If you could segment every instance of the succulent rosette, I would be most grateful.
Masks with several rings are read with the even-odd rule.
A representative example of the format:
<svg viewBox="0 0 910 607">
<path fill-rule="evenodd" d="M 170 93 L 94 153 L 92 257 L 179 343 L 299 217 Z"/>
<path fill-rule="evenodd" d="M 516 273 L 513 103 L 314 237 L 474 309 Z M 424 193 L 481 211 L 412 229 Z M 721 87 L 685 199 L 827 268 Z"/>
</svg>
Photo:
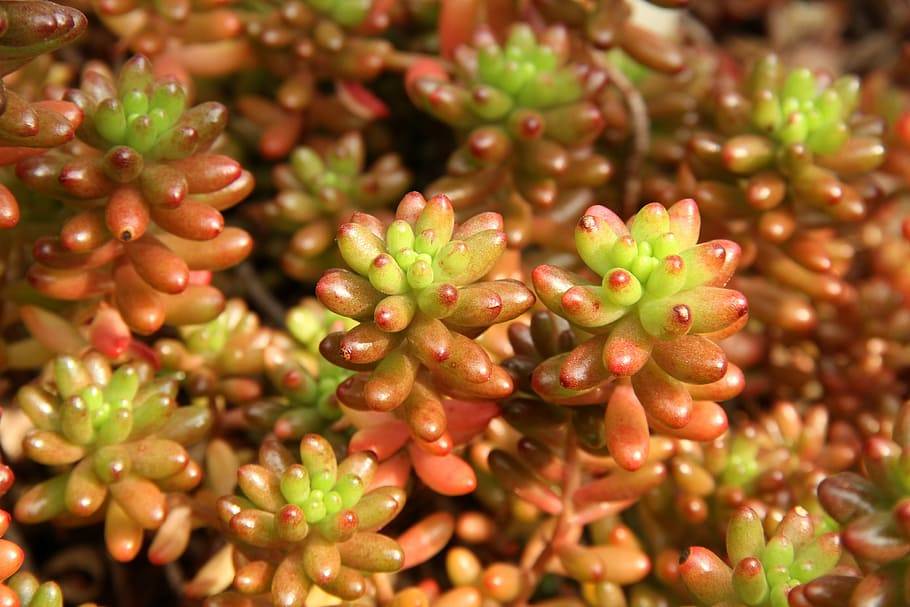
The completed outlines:
<svg viewBox="0 0 910 607">
<path fill-rule="evenodd" d="M 320 355 L 318 349 L 320 341 L 331 332 L 353 328 L 355 322 L 341 317 L 327 310 L 316 299 L 306 298 L 288 312 L 287 327 L 292 339 L 288 343 L 266 349 L 264 360 L 269 392 L 266 397 L 248 404 L 244 410 L 245 419 L 255 427 L 272 432 L 282 440 L 298 440 L 308 433 L 318 432 L 342 442 L 342 438 L 333 433 L 330 426 L 341 419 L 343 414 L 336 395 L 339 385 L 352 375 L 351 371 L 332 364 Z"/>
<path fill-rule="evenodd" d="M 688 165 L 695 181 L 690 186 L 706 218 L 736 236 L 746 250 L 745 263 L 754 266 L 765 281 L 748 280 L 741 285 L 746 295 L 760 303 L 755 314 L 765 322 L 787 325 L 792 330 L 805 331 L 815 321 L 810 308 L 797 314 L 791 310 L 806 300 L 829 301 L 842 306 L 856 295 L 846 279 L 853 255 L 853 243 L 841 233 L 843 228 L 864 219 L 878 192 L 868 179 L 886 157 L 879 124 L 857 112 L 861 84 L 855 76 L 844 76 L 836 80 L 800 67 L 787 72 L 773 54 L 757 62 L 742 89 L 719 93 L 716 103 L 717 134 L 699 130 L 689 141 Z"/>
<path fill-rule="evenodd" d="M 512 319 L 526 311 L 534 302 L 533 294 L 520 282 L 505 279 L 482 281 L 507 246 L 500 215 L 492 213 L 478 215 L 456 226 L 452 205 L 444 195 L 426 200 L 418 193 L 410 193 L 399 204 L 395 221 L 386 227 L 376 218 L 359 212 L 339 228 L 338 242 L 341 255 L 353 271 L 331 270 L 316 285 L 317 296 L 330 311 L 361 321 L 353 330 L 329 334 L 321 343 L 320 350 L 331 363 L 361 372 L 340 386 L 337 397 L 350 408 L 393 412 L 407 422 L 415 439 L 429 443 L 445 438 L 446 416 L 439 394 L 468 399 L 499 399 L 511 393 L 514 385 L 506 370 L 492 362 L 484 349 L 471 339 L 492 325 Z"/>
<path fill-rule="evenodd" d="M 123 562 L 133 559 L 141 547 L 144 530 L 159 529 L 167 516 L 167 492 L 189 491 L 199 483 L 201 472 L 184 447 L 203 439 L 212 421 L 207 407 L 178 407 L 176 401 L 177 383 L 169 378 L 154 378 L 150 365 L 132 362 L 113 369 L 103 356 L 91 352 L 80 357 L 61 356 L 48 363 L 39 381 L 21 388 L 15 400 L 34 425 L 22 444 L 28 459 L 56 469 L 54 477 L 27 490 L 15 505 L 16 520 L 31 524 L 54 520 L 70 524 L 90 524 L 104 519 L 106 547 L 114 558 Z"/>
<path fill-rule="evenodd" d="M 755 512 L 767 527 L 780 521 L 790 509 L 799 506 L 811 514 L 818 530 L 835 530 L 837 525 L 823 510 L 816 497 L 817 486 L 827 475 L 847 469 L 855 463 L 854 442 L 839 436 L 829 428 L 827 408 L 819 405 L 802 408 L 788 402 L 780 402 L 754 420 L 734 419 L 736 429 L 707 444 L 678 440 L 667 462 L 669 480 L 644 497 L 636 510 L 645 536 L 657 547 L 676 546 L 695 537 L 707 543 L 727 526 L 730 516 L 738 509 L 747 507 Z"/>
<path fill-rule="evenodd" d="M 376 572 L 394 572 L 401 568 L 404 558 L 401 547 L 393 540 L 377 532 L 399 513 L 405 502 L 405 491 L 394 487 L 370 487 L 376 468 L 376 459 L 365 453 L 354 454 L 338 462 L 329 442 L 319 435 L 308 434 L 300 442 L 300 462 L 276 440 L 265 439 L 260 451 L 260 464 L 248 464 L 238 469 L 238 484 L 243 496 L 221 498 L 218 510 L 240 552 L 245 555 L 245 563 L 237 569 L 233 585 L 241 594 L 270 596 L 274 605 L 302 606 L 314 585 L 344 601 L 355 601 L 367 591 L 365 575 Z"/>
<path fill-rule="evenodd" d="M 250 96 L 240 100 L 241 112 L 262 129 L 259 144 L 260 153 L 269 158 L 282 158 L 292 150 L 303 127 L 305 112 L 323 126 L 337 125 L 340 115 L 355 119 L 385 116 L 389 112 L 383 103 L 360 83 L 377 78 L 386 68 L 388 59 L 394 51 L 391 42 L 377 35 L 389 27 L 392 4 L 386 0 L 334 0 L 330 2 L 304 0 L 291 3 L 263 2 L 245 14 L 246 34 L 265 68 L 282 79 L 273 99 Z M 328 101 L 320 94 L 318 84 L 327 81 L 334 81 L 336 92 L 333 100 Z M 337 133 L 361 125 L 349 124 Z M 263 114 L 253 109 L 267 110 Z M 328 107 L 336 111 L 327 113 Z"/>
<path fill-rule="evenodd" d="M 357 132 L 350 132 L 335 140 L 316 147 L 298 147 L 291 155 L 289 163 L 280 165 L 273 172 L 274 183 L 280 190 L 274 199 L 264 205 L 261 210 L 266 222 L 272 229 L 285 233 L 291 233 L 290 242 L 281 257 L 282 266 L 286 273 L 299 280 L 314 281 L 327 269 L 339 264 L 334 238 L 338 221 L 344 221 L 356 210 L 374 210 L 389 206 L 405 193 L 411 177 L 396 154 L 387 154 L 380 157 L 367 170 L 364 165 L 366 153 L 362 136 Z"/>
<path fill-rule="evenodd" d="M 243 403 L 259 397 L 263 394 L 262 377 L 266 371 L 267 350 L 272 346 L 287 347 L 291 340 L 277 331 L 263 325 L 258 315 L 249 309 L 243 300 L 233 299 L 227 302 L 222 313 L 207 323 L 179 327 L 180 339 L 164 338 L 155 342 L 155 350 L 166 370 L 184 373 L 184 383 L 192 396 L 223 396 L 230 403 Z"/>
<path fill-rule="evenodd" d="M 124 65 L 116 79 L 106 67 L 91 63 L 83 73 L 83 89 L 69 91 L 66 96 L 86 114 L 78 133 L 79 141 L 57 151 L 18 162 L 17 175 L 31 188 L 68 202 L 75 210 L 56 236 L 39 240 L 34 251 L 36 262 L 27 275 L 32 286 L 50 298 L 73 301 L 109 298 L 132 329 L 140 333 L 152 333 L 164 323 L 179 325 L 208 321 L 221 311 L 224 296 L 207 284 L 211 272 L 235 265 L 248 254 L 253 243 L 246 231 L 225 226 L 221 211 L 241 201 L 253 187 L 252 176 L 229 157 L 206 152 L 226 125 L 227 113 L 223 105 L 211 101 L 189 108 L 185 89 L 174 80 L 155 80 L 150 63 L 139 55 Z"/>
<path fill-rule="evenodd" d="M 844 472 L 825 479 L 818 488 L 819 500 L 829 515 L 842 525 L 842 538 L 844 546 L 858 561 L 866 575 L 851 593 L 850 604 L 877 603 L 885 605 L 898 605 L 910 598 L 910 589 L 907 585 L 907 575 L 910 552 L 910 535 L 907 522 L 910 516 L 910 485 L 906 455 L 910 449 L 910 405 L 904 403 L 894 420 L 890 436 L 875 436 L 866 441 L 862 454 L 862 473 Z"/>
<path fill-rule="evenodd" d="M 726 415 L 715 401 L 733 397 L 742 389 L 742 374 L 714 340 L 733 334 L 747 321 L 748 306 L 743 294 L 725 287 L 737 265 L 740 249 L 734 242 L 718 240 L 697 244 L 700 220 L 696 202 L 683 199 L 668 210 L 656 202 L 643 207 L 626 225 L 607 207 L 591 206 L 576 227 L 576 247 L 585 264 L 602 279 L 599 284 L 554 266 L 538 266 L 531 277 L 541 302 L 581 330 L 595 335 L 568 353 L 547 359 L 534 371 L 533 388 L 546 400 L 569 398 L 613 381 L 616 385 L 607 405 L 608 424 L 626 431 L 611 433 L 612 453 L 630 470 L 647 459 L 648 426 L 670 436 L 694 440 L 713 440 L 727 428 Z"/>
<path fill-rule="evenodd" d="M 592 191 L 606 183 L 613 171 L 609 161 L 590 147 L 603 129 L 604 118 L 589 96 L 602 80 L 569 59 L 569 42 L 563 29 L 555 27 L 536 34 L 528 24 L 513 25 L 502 47 L 488 34 L 479 34 L 474 45 L 459 48 L 454 77 L 442 65 L 428 59 L 414 63 L 407 74 L 407 92 L 417 106 L 461 133 L 460 146 L 449 159 L 447 175 L 430 184 L 430 193 L 449 192 L 456 209 L 503 211 L 511 246 L 525 246 L 537 240 L 555 248 L 564 248 L 555 235 L 553 225 L 563 225 L 565 213 L 556 213 L 557 208 L 568 205 L 579 210 L 594 201 Z"/>
<path fill-rule="evenodd" d="M 690 548 L 683 556 L 679 569 L 682 580 L 699 605 L 707 607 L 733 606 L 788 607 L 788 596 L 793 589 L 822 576 L 834 569 L 841 557 L 842 551 L 839 537 L 835 532 L 819 533 L 807 512 L 799 507 L 790 511 L 767 539 L 760 517 L 749 508 L 742 508 L 731 518 L 726 537 L 727 563 L 711 550 L 700 547 Z"/>
</svg>

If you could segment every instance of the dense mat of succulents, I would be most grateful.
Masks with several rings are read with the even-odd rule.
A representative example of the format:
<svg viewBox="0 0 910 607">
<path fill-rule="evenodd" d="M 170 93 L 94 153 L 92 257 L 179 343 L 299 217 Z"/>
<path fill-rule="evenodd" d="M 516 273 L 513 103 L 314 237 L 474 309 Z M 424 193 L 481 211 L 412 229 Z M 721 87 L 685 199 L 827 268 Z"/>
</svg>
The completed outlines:
<svg viewBox="0 0 910 607">
<path fill-rule="evenodd" d="M 910 50 L 910 13 L 902 0 L 65 0 L 0 0 L 0 607 L 907 607 L 910 603 Z"/>
</svg>

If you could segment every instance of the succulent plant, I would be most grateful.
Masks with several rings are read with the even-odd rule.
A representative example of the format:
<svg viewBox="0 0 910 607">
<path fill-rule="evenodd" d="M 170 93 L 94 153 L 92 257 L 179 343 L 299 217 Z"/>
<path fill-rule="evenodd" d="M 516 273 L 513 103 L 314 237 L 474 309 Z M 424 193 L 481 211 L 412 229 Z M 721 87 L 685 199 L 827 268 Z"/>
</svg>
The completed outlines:
<svg viewBox="0 0 910 607">
<path fill-rule="evenodd" d="M 842 536 L 844 546 L 869 573 L 857 586 L 851 598 L 851 604 L 859 604 L 863 601 L 875 601 L 885 605 L 896 605 L 910 597 L 906 583 L 907 558 L 910 553 L 910 539 L 906 524 L 910 490 L 907 478 L 905 453 L 910 443 L 910 406 L 904 404 L 896 416 L 890 438 L 875 435 L 866 442 L 863 449 L 862 468 L 863 474 L 844 472 L 825 479 L 818 488 L 819 500 L 829 514 L 843 526 Z"/>
<path fill-rule="evenodd" d="M 828 410 L 820 405 L 804 409 L 787 402 L 778 402 L 754 421 L 734 418 L 733 429 L 707 445 L 677 439 L 666 462 L 669 480 L 643 497 L 636 510 L 643 536 L 658 548 L 674 547 L 695 537 L 700 541 L 710 542 L 727 527 L 730 518 L 739 508 L 749 508 L 762 520 L 766 529 L 773 529 L 793 507 L 800 507 L 811 515 L 819 532 L 837 530 L 837 525 L 823 511 L 816 497 L 817 484 L 828 475 L 848 468 L 855 463 L 855 448 L 852 441 L 840 436 L 829 427 Z"/>
<path fill-rule="evenodd" d="M 212 320 L 203 324 L 182 326 L 179 331 L 181 339 L 161 339 L 156 342 L 155 349 L 165 369 L 183 373 L 188 391 L 195 396 L 224 396 L 230 403 L 242 403 L 259 397 L 263 392 L 262 381 L 258 378 L 265 373 L 267 351 L 274 344 L 287 344 L 288 339 L 269 327 L 263 326 L 259 318 L 242 300 L 232 299 L 227 302 L 222 312 Z"/>
<path fill-rule="evenodd" d="M 793 0 L 110 0 L 0 0 L 0 451 L 13 472 L 1 464 L 0 557 L 0 605 L 46 607 L 148 604 L 230 607 L 903 607 L 910 603 L 910 496 L 905 453 L 910 441 L 910 46 L 902 43 L 909 22 L 900 1 L 806 3 Z"/>
<path fill-rule="evenodd" d="M 238 548 L 249 553 L 247 563 L 236 572 L 234 585 L 239 592 L 252 595 L 269 594 L 274 605 L 303 605 L 311 586 L 319 586 L 328 593 L 348 601 L 356 600 L 366 592 L 364 573 L 397 571 L 402 565 L 404 556 L 396 541 L 376 532 L 397 516 L 404 504 L 406 493 L 395 487 L 369 487 L 377 465 L 375 459 L 366 454 L 356 454 L 338 462 L 330 444 L 319 435 L 305 435 L 300 444 L 300 463 L 295 463 L 295 457 L 276 441 L 265 439 L 260 450 L 260 464 L 248 464 L 238 469 L 238 484 L 244 497 L 224 497 L 219 504 L 219 512 Z"/>
<path fill-rule="evenodd" d="M 78 131 L 79 141 L 64 149 L 19 161 L 16 174 L 32 189 L 83 206 L 61 227 L 59 236 L 40 239 L 28 280 L 46 296 L 67 301 L 109 297 L 133 331 L 151 333 L 166 321 L 172 324 L 193 324 L 211 319 L 222 309 L 224 297 L 208 284 L 209 272 L 232 266 L 249 254 L 252 243 L 247 233 L 237 228 L 226 228 L 220 212 L 242 200 L 253 187 L 252 176 L 229 157 L 205 152 L 224 128 L 227 115 L 223 105 L 211 101 L 188 109 L 185 89 L 174 80 L 155 80 L 150 63 L 139 55 L 124 65 L 116 79 L 106 67 L 94 63 L 83 71 L 83 88 L 66 94 L 86 115 Z M 105 202 L 100 208 L 86 203 L 97 198 Z"/>
<path fill-rule="evenodd" d="M 547 359 L 534 371 L 533 388 L 546 399 L 582 394 L 612 380 L 617 385 L 607 405 L 607 416 L 615 415 L 626 431 L 609 434 L 617 439 L 613 450 L 625 452 L 629 457 L 614 454 L 629 469 L 643 463 L 647 454 L 648 426 L 667 435 L 696 440 L 713 440 L 727 428 L 726 415 L 714 401 L 735 396 L 741 388 L 741 374 L 734 365 L 728 365 L 724 351 L 713 341 L 736 332 L 747 321 L 747 300 L 738 292 L 724 287 L 734 272 L 740 253 L 736 243 L 718 240 L 697 244 L 700 220 L 696 202 L 683 199 L 668 210 L 656 202 L 643 207 L 626 225 L 607 207 L 593 205 L 579 221 L 576 230 L 576 245 L 583 260 L 600 279 L 600 284 L 549 264 L 535 268 L 532 278 L 538 295 L 545 305 L 583 331 L 595 334 L 570 352 Z"/>
<path fill-rule="evenodd" d="M 290 163 L 280 165 L 273 171 L 273 179 L 279 191 L 274 200 L 264 204 L 261 210 L 267 224 L 274 230 L 291 234 L 290 241 L 281 258 L 283 270 L 294 278 L 307 281 L 316 280 L 325 270 L 338 265 L 339 260 L 333 244 L 337 223 L 348 219 L 355 210 L 379 210 L 404 195 L 410 176 L 397 155 L 388 154 L 378 158 L 366 171 L 364 165 L 366 152 L 362 136 L 356 132 L 350 132 L 320 148 L 301 146 L 291 154 Z"/>
<path fill-rule="evenodd" d="M 184 448 L 204 437 L 211 423 L 210 411 L 204 407 L 178 407 L 175 399 L 177 386 L 170 378 L 155 379 L 148 363 L 130 363 L 113 369 L 103 356 L 91 352 L 80 357 L 60 356 L 46 366 L 39 381 L 21 388 L 15 400 L 35 426 L 24 439 L 23 448 L 28 458 L 42 465 L 55 467 L 57 472 L 52 478 L 29 489 L 16 503 L 15 516 L 21 522 L 33 524 L 53 520 L 84 524 L 105 520 L 105 540 L 110 554 L 119 561 L 130 561 L 140 550 L 144 530 L 160 528 L 167 513 L 165 492 L 190 490 L 200 481 L 200 469 Z"/>
<path fill-rule="evenodd" d="M 492 362 L 486 352 L 470 338 L 492 325 L 515 318 L 533 305 L 534 297 L 522 283 L 510 280 L 482 281 L 507 245 L 498 214 L 482 214 L 456 226 L 452 206 L 444 195 L 426 200 L 415 192 L 402 198 L 394 221 L 386 229 L 378 219 L 360 212 L 339 228 L 339 250 L 352 271 L 334 270 L 324 275 L 316 286 L 317 297 L 331 311 L 362 322 L 347 332 L 329 334 L 319 348 L 332 364 L 363 372 L 339 387 L 339 399 L 352 408 L 385 411 L 399 410 L 417 440 L 436 442 L 446 432 L 446 417 L 436 390 L 454 397 L 480 399 L 502 398 L 512 392 L 512 382 L 505 370 Z"/>
<path fill-rule="evenodd" d="M 879 124 L 857 112 L 857 100 L 861 92 L 858 78 L 845 76 L 833 82 L 802 67 L 786 72 L 775 55 L 758 61 L 741 89 L 722 92 L 716 97 L 717 134 L 700 129 L 689 141 L 690 191 L 698 201 L 706 219 L 734 233 L 746 252 L 743 265 L 752 265 L 765 281 L 743 280 L 742 289 L 749 298 L 770 303 L 756 308 L 757 317 L 765 322 L 787 322 L 790 330 L 802 332 L 812 328 L 813 312 L 804 299 L 844 305 L 853 299 L 856 293 L 845 278 L 853 257 L 852 242 L 842 231 L 863 218 L 879 193 L 871 183 L 873 173 L 886 157 Z M 781 318 L 781 310 L 800 306 L 800 313 Z"/>
<path fill-rule="evenodd" d="M 343 438 L 334 434 L 330 426 L 343 416 L 336 394 L 339 385 L 351 376 L 352 372 L 330 363 L 319 354 L 319 343 L 330 332 L 352 328 L 356 323 L 328 311 L 316 299 L 308 298 L 290 310 L 287 316 L 287 327 L 294 342 L 268 348 L 264 360 L 269 389 L 267 397 L 248 404 L 244 410 L 245 419 L 254 426 L 273 433 L 282 440 L 299 439 L 309 433 L 317 432 L 342 442 Z"/>
<path fill-rule="evenodd" d="M 262 3 L 247 15 L 246 33 L 263 63 L 270 71 L 283 79 L 275 94 L 279 106 L 294 113 L 308 109 L 317 94 L 317 85 L 320 80 L 334 80 L 341 94 L 359 93 L 374 97 L 356 83 L 372 80 L 382 73 L 393 50 L 390 42 L 378 36 L 390 23 L 389 12 L 390 4 L 381 0 L 332 2 L 303 0 L 290 5 L 274 2 Z M 277 157 L 283 156 L 293 147 L 294 141 L 278 136 L 287 143 L 276 147 L 263 140 L 262 149 Z"/>
<path fill-rule="evenodd" d="M 6 599 L 14 602 L 9 603 L 23 607 L 64 607 L 63 596 L 60 586 L 53 582 L 42 582 L 31 573 L 19 571 L 6 581 L 8 589 L 16 594 L 8 597 Z"/>
<path fill-rule="evenodd" d="M 681 560 L 680 571 L 683 580 L 699 605 L 710 606 L 729 605 L 783 607 L 789 605 L 787 597 L 793 588 L 811 581 L 829 572 L 837 565 L 842 553 L 839 537 L 833 532 L 818 534 L 808 513 L 799 508 L 788 513 L 767 540 L 758 514 L 747 508 L 742 508 L 731 519 L 726 538 L 729 565 L 707 548 L 691 547 Z"/>
<path fill-rule="evenodd" d="M 418 478 L 434 491 L 442 495 L 462 495 L 472 493 L 477 486 L 477 478 L 474 470 L 456 451 L 482 433 L 490 421 L 499 414 L 499 407 L 493 402 L 456 399 L 443 399 L 442 406 L 447 424 L 446 433 L 434 441 L 427 441 L 413 436 L 407 422 L 397 418 L 391 413 L 379 412 L 345 411 L 346 416 L 357 429 L 351 438 L 348 448 L 352 452 L 370 452 L 391 470 L 393 466 L 400 467 L 402 458 L 405 475 L 412 468 Z"/>
<path fill-rule="evenodd" d="M 473 47 L 463 47 L 456 57 L 458 62 L 454 80 L 443 66 L 429 59 L 413 63 L 407 75 L 408 94 L 417 106 L 463 133 L 459 147 L 448 161 L 448 175 L 430 184 L 430 193 L 450 193 L 456 209 L 485 210 L 494 209 L 503 213 L 512 246 L 527 246 L 538 239 L 555 248 L 562 248 L 560 241 L 547 232 L 547 224 L 564 223 L 565 213 L 557 213 L 555 208 L 565 205 L 577 208 L 593 202 L 592 190 L 603 185 L 613 172 L 609 161 L 590 147 L 602 130 L 604 119 L 587 91 L 597 86 L 597 75 L 584 74 L 571 59 L 565 31 L 555 27 L 537 35 L 528 24 L 515 24 L 502 47 L 490 36 L 479 36 Z"/>
</svg>

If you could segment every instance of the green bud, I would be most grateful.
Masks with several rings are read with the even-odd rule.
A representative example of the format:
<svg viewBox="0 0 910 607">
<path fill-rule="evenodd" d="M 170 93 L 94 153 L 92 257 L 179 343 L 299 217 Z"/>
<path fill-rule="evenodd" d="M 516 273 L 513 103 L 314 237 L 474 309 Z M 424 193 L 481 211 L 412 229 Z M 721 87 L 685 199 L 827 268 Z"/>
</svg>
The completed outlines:
<svg viewBox="0 0 910 607">
<path fill-rule="evenodd" d="M 408 287 L 408 277 L 405 272 L 398 264 L 392 256 L 385 253 L 382 253 L 375 258 L 369 270 L 368 275 L 370 282 L 377 291 L 387 295 L 398 295 L 406 292 Z"/>
<path fill-rule="evenodd" d="M 797 111 L 788 114 L 778 132 L 778 139 L 786 145 L 804 142 L 808 135 L 808 124 L 805 115 Z"/>
<path fill-rule="evenodd" d="M 82 364 L 76 359 L 70 356 L 60 356 L 55 359 L 54 366 L 54 376 L 58 393 L 64 398 L 68 398 L 75 395 L 90 384 L 90 377 Z"/>
<path fill-rule="evenodd" d="M 327 510 L 321 494 L 318 494 L 314 491 L 302 506 L 306 519 L 307 523 L 312 524 L 317 523 L 324 519 L 327 513 Z"/>
<path fill-rule="evenodd" d="M 64 436 L 70 441 L 78 445 L 88 445 L 93 441 L 95 432 L 93 427 L 90 409 L 85 400 L 78 396 L 74 396 L 64 402 L 61 408 L 61 425 Z"/>
<path fill-rule="evenodd" d="M 167 81 L 159 83 L 154 87 L 150 104 L 151 108 L 163 111 L 167 119 L 167 127 L 173 126 L 184 112 L 187 106 L 187 99 L 186 92 L 182 86 L 175 81 Z"/>
<path fill-rule="evenodd" d="M 143 154 L 149 152 L 155 144 L 158 135 L 148 115 L 134 115 L 129 118 L 126 134 L 126 144 Z"/>
<path fill-rule="evenodd" d="M 814 99 L 817 93 L 817 81 L 809 68 L 798 68 L 791 71 L 785 79 L 782 91 L 782 96 L 786 98 L 794 98 L 800 101 L 805 101 Z"/>
<path fill-rule="evenodd" d="M 792 564 L 794 557 L 794 548 L 792 544 L 786 537 L 780 536 L 774 536 L 768 541 L 764 550 L 762 551 L 761 560 L 765 568 L 770 571 L 778 567 L 788 568 Z"/>
<path fill-rule="evenodd" d="M 610 252 L 610 262 L 615 267 L 620 267 L 630 269 L 633 262 L 638 256 L 638 247 L 634 239 L 630 236 L 623 236 L 616 241 Z"/>
<path fill-rule="evenodd" d="M 363 481 L 358 476 L 351 474 L 347 474 L 339 478 L 335 486 L 335 490 L 341 498 L 343 507 L 346 508 L 351 508 L 359 501 L 363 494 L 365 489 Z"/>
<path fill-rule="evenodd" d="M 737 563 L 742 560 L 751 557 L 760 557 L 765 547 L 765 541 L 762 523 L 758 515 L 751 508 L 741 508 L 732 515 L 727 531 L 726 544 L 729 558 L 732 563 Z"/>
<path fill-rule="evenodd" d="M 305 467 L 300 465 L 295 464 L 287 468 L 280 478 L 280 490 L 285 499 L 290 503 L 299 505 L 304 504 L 310 493 L 310 484 L 309 475 Z"/>
<path fill-rule="evenodd" d="M 423 289 L 434 283 L 434 273 L 432 267 L 432 262 L 430 256 L 422 255 L 407 269 L 407 279 L 412 289 L 418 290 Z"/>
<path fill-rule="evenodd" d="M 406 221 L 400 220 L 396 220 L 390 224 L 386 232 L 386 248 L 397 260 L 397 255 L 404 250 L 413 249 L 415 240 L 414 232 L 411 226 Z"/>
<path fill-rule="evenodd" d="M 320 156 L 312 149 L 308 147 L 301 147 L 294 150 L 290 158 L 290 164 L 296 176 L 305 184 L 313 184 L 325 171 L 325 166 Z"/>
<path fill-rule="evenodd" d="M 146 114 L 149 110 L 149 100 L 147 95 L 143 92 L 139 90 L 131 90 L 121 97 L 121 101 L 124 113 L 128 116 Z"/>
<path fill-rule="evenodd" d="M 639 301 L 642 295 L 642 286 L 636 276 L 625 269 L 619 268 L 614 268 L 605 274 L 602 283 L 604 296 L 613 304 L 620 306 L 630 306 Z"/>
<path fill-rule="evenodd" d="M 94 115 L 94 121 L 95 127 L 99 134 L 107 141 L 113 144 L 125 142 L 127 126 L 126 116 L 122 104 L 116 99 L 110 99 L 106 99 L 99 104 Z"/>
<path fill-rule="evenodd" d="M 763 566 L 757 558 L 749 557 L 738 562 L 735 566 L 732 579 L 734 591 L 739 599 L 748 606 L 761 606 L 768 598 L 770 590 Z"/>
<path fill-rule="evenodd" d="M 136 396 L 139 386 L 139 375 L 132 366 L 126 365 L 118 368 L 112 375 L 108 385 L 104 388 L 103 393 L 104 401 L 111 403 L 113 402 L 132 401 Z"/>
</svg>

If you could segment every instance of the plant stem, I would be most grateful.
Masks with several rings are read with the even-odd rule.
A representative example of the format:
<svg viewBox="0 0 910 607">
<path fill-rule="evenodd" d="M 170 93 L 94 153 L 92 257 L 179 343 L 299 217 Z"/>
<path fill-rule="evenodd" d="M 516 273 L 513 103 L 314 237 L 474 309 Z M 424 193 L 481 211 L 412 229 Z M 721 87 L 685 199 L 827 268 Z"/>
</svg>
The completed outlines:
<svg viewBox="0 0 910 607">
<path fill-rule="evenodd" d="M 569 424 L 565 438 L 563 459 L 565 463 L 565 472 L 562 479 L 561 487 L 562 509 L 556 520 L 554 531 L 548 543 L 525 573 L 526 586 L 521 595 L 512 603 L 513 607 L 525 607 L 544 572 L 546 567 L 555 555 L 557 550 L 568 536 L 572 536 L 574 508 L 572 497 L 580 484 L 581 478 L 581 470 L 574 428 Z"/>
<path fill-rule="evenodd" d="M 623 193 L 623 211 L 626 216 L 632 215 L 637 209 L 641 192 L 641 178 L 640 171 L 645 157 L 650 147 L 650 123 L 645 102 L 640 92 L 621 70 L 611 63 L 605 53 L 601 51 L 592 51 L 592 55 L 598 66 L 605 71 L 610 80 L 616 87 L 623 97 L 630 114 L 633 132 L 632 150 L 625 164 L 625 169 Z"/>
<path fill-rule="evenodd" d="M 236 272 L 237 276 L 245 287 L 247 293 L 258 311 L 268 317 L 277 327 L 284 327 L 287 312 L 285 308 L 262 282 L 251 262 L 247 261 L 238 266 Z"/>
</svg>

